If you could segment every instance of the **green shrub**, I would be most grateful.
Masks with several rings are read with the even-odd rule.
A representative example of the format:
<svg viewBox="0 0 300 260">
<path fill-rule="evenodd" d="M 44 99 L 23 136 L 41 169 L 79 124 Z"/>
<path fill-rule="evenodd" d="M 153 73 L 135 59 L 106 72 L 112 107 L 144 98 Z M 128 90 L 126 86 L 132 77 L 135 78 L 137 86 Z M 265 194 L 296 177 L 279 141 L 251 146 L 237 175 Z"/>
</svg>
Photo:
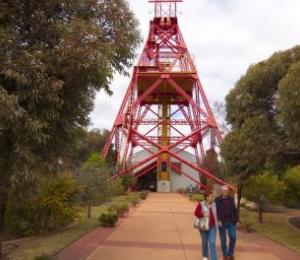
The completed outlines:
<svg viewBox="0 0 300 260">
<path fill-rule="evenodd" d="M 108 165 L 106 161 L 102 159 L 102 157 L 100 153 L 96 152 L 91 154 L 90 155 L 86 161 L 81 165 L 81 171 L 88 171 L 92 168 L 103 169 L 108 167 Z"/>
<path fill-rule="evenodd" d="M 122 184 L 120 179 L 116 180 L 115 180 L 110 183 L 110 194 L 112 197 L 125 195 L 125 190 L 123 185 Z"/>
<path fill-rule="evenodd" d="M 105 212 L 100 215 L 99 218 L 100 225 L 104 227 L 114 227 L 118 220 L 118 214 L 116 212 L 112 211 L 107 211 L 109 212 Z"/>
<path fill-rule="evenodd" d="M 108 208 L 108 211 L 111 212 L 115 212 L 119 215 L 117 216 L 122 216 L 127 212 L 129 211 L 129 204 L 127 202 L 117 201 L 112 203 L 111 203 Z"/>
<path fill-rule="evenodd" d="M 133 206 L 137 205 L 141 198 L 141 193 L 129 193 L 127 196 L 127 200 L 129 203 L 135 205 Z"/>
<path fill-rule="evenodd" d="M 148 197 L 149 192 L 145 191 L 143 191 L 142 193 L 141 191 L 140 197 L 143 201 L 144 200 Z"/>
<path fill-rule="evenodd" d="M 283 197 L 286 187 L 284 182 L 278 178 L 278 176 L 269 171 L 265 171 L 258 175 L 254 175 L 249 178 L 245 184 L 243 191 L 244 197 L 249 200 L 256 203 L 258 210 L 258 214 L 260 223 L 262 223 L 263 219 L 262 215 L 267 206 L 271 204 L 278 204 L 282 202 Z"/>
<path fill-rule="evenodd" d="M 80 189 L 75 179 L 68 176 L 62 176 L 60 177 L 51 178 L 49 177 L 41 181 L 31 190 L 26 192 L 21 200 L 19 201 L 13 198 L 10 200 L 6 214 L 6 221 L 5 226 L 7 234 L 22 236 L 33 235 L 45 231 L 53 230 L 59 227 L 62 227 L 74 222 L 78 214 L 77 210 L 73 206 L 74 199 L 80 191 Z"/>
<path fill-rule="evenodd" d="M 135 198 L 130 201 L 135 207 L 138 203 L 139 203 L 140 199 L 141 198 Z"/>
<path fill-rule="evenodd" d="M 202 194 L 189 194 L 189 196 L 190 200 L 199 202 L 204 201 L 204 195 Z"/>
<path fill-rule="evenodd" d="M 130 187 L 134 187 L 137 183 L 137 178 L 132 175 L 133 174 L 128 174 L 124 176 L 121 179 L 121 183 L 123 186 L 126 192 Z"/>
<path fill-rule="evenodd" d="M 287 170 L 284 176 L 284 180 L 286 187 L 286 189 L 284 193 L 284 204 L 289 207 L 296 208 L 300 208 L 300 188 L 299 190 L 300 184 L 300 166 L 297 166 Z"/>
<path fill-rule="evenodd" d="M 89 205 L 97 206 L 106 201 L 110 196 L 110 183 L 109 179 L 110 173 L 110 169 L 102 159 L 100 154 L 98 155 L 93 154 L 82 164 L 80 173 L 77 178 L 78 181 L 82 188 L 82 191 L 79 198 L 81 203 L 86 206 Z"/>
</svg>

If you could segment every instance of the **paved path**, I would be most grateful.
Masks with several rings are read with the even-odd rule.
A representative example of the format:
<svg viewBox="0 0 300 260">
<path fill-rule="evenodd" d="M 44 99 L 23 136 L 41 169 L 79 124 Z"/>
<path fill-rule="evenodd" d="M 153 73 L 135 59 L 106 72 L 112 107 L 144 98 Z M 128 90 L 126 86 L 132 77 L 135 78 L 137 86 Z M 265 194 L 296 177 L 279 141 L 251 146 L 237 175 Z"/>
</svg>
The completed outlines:
<svg viewBox="0 0 300 260">
<path fill-rule="evenodd" d="M 103 229 L 98 229 L 69 247 L 60 254 L 61 260 L 152 260 L 197 260 L 202 259 L 200 247 L 200 237 L 198 232 L 192 227 L 194 219 L 193 213 L 195 208 L 195 203 L 189 201 L 184 197 L 178 194 L 166 194 L 152 193 L 137 209 L 132 212 L 130 216 L 122 221 L 117 228 L 106 233 L 105 239 L 103 239 Z M 300 260 L 300 256 L 289 250 L 275 243 L 256 234 L 249 234 L 239 233 L 236 256 L 236 260 Z M 95 237 L 99 237 L 99 241 L 95 242 Z M 221 260 L 221 253 L 219 249 L 218 254 Z M 220 247 L 218 238 L 218 248 Z"/>
</svg>

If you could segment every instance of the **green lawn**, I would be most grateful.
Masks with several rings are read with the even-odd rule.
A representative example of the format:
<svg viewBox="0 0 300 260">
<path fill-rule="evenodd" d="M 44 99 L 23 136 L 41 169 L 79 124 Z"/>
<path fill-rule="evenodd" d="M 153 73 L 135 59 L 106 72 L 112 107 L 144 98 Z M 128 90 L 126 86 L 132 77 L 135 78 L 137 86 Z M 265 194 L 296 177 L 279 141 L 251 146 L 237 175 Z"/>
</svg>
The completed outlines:
<svg viewBox="0 0 300 260">
<path fill-rule="evenodd" d="M 264 213 L 263 216 L 264 221 L 261 225 L 258 221 L 258 216 L 257 212 L 251 211 L 245 209 L 241 209 L 241 222 L 247 222 L 251 223 L 256 232 L 278 242 L 279 243 L 299 253 L 300 253 L 300 231 L 293 228 L 289 225 L 287 221 L 287 217 L 293 215 L 300 215 L 300 211 L 294 210 L 288 210 L 283 213 Z"/>
<path fill-rule="evenodd" d="M 204 201 L 204 195 L 202 194 L 190 194 L 188 195 L 190 199 L 190 200 L 198 202 Z"/>
<path fill-rule="evenodd" d="M 106 210 L 106 206 L 92 207 L 92 215 L 89 220 L 86 216 L 86 211 L 82 211 L 80 214 L 80 218 L 77 224 L 71 227 L 64 230 L 54 232 L 47 234 L 10 242 L 6 242 L 4 245 L 4 249 L 9 259 L 16 260 L 33 260 L 35 256 L 39 256 L 45 254 L 53 255 L 66 247 L 71 243 L 90 231 L 99 225 L 98 218 L 100 214 Z M 137 194 L 132 194 L 128 199 L 127 196 L 121 196 L 113 199 L 113 201 L 127 200 L 137 196 Z"/>
<path fill-rule="evenodd" d="M 78 223 L 72 227 L 62 231 L 59 231 L 44 235 L 37 236 L 14 242 L 9 242 L 5 244 L 5 248 L 8 253 L 8 257 L 15 260 L 33 260 L 35 256 L 38 256 L 44 254 L 49 254 L 51 255 L 66 247 L 69 244 L 80 237 L 94 228 L 99 224 L 97 219 L 101 213 L 106 209 L 103 205 L 99 207 L 93 207 L 92 211 L 92 215 L 91 219 L 87 219 L 85 212 L 81 214 L 81 218 Z"/>
</svg>

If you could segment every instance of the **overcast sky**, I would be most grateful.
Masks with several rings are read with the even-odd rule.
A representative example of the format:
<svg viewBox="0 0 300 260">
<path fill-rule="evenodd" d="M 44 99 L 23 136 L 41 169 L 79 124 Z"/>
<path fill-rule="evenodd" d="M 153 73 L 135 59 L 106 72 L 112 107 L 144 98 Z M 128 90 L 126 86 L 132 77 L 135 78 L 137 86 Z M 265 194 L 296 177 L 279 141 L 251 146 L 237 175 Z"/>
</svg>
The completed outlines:
<svg viewBox="0 0 300 260">
<path fill-rule="evenodd" d="M 224 102 L 226 94 L 233 88 L 236 81 L 244 74 L 250 65 L 267 58 L 276 51 L 290 48 L 300 43 L 300 0 L 184 0 L 179 7 L 179 25 L 191 54 L 195 55 L 197 69 L 208 99 L 211 104 L 217 101 Z M 94 110 L 91 115 L 92 128 L 111 129 L 116 115 L 130 80 L 116 75 L 111 87 L 114 93 L 111 98 L 101 91 L 96 97 Z M 140 29 L 145 42 L 148 33 L 149 21 L 153 15 L 153 6 L 146 0 L 129 0 L 130 4 L 140 23 Z M 139 49 L 138 54 L 143 50 Z"/>
</svg>

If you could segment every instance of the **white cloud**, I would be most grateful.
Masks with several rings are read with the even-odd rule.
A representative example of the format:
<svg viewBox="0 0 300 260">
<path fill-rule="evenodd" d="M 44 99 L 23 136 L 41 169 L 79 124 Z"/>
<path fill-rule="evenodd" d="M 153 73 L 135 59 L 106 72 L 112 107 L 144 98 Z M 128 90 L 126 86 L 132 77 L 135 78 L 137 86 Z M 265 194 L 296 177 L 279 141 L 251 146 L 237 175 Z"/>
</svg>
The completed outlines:
<svg viewBox="0 0 300 260">
<path fill-rule="evenodd" d="M 273 52 L 290 48 L 300 43 L 300 0 L 294 0 L 185 0 L 179 7 L 179 24 L 190 52 L 196 56 L 196 63 L 202 83 L 211 104 L 216 101 L 223 102 L 226 95 L 249 66 L 269 57 Z M 99 93 L 95 101 L 95 108 L 91 116 L 94 128 L 111 128 L 130 80 L 124 77 L 116 76 L 112 84 L 113 96 L 109 97 L 103 92 Z M 148 33 L 149 21 L 152 17 L 152 6 L 145 0 L 129 0 L 130 4 L 140 22 L 140 27 L 145 41 Z"/>
</svg>

